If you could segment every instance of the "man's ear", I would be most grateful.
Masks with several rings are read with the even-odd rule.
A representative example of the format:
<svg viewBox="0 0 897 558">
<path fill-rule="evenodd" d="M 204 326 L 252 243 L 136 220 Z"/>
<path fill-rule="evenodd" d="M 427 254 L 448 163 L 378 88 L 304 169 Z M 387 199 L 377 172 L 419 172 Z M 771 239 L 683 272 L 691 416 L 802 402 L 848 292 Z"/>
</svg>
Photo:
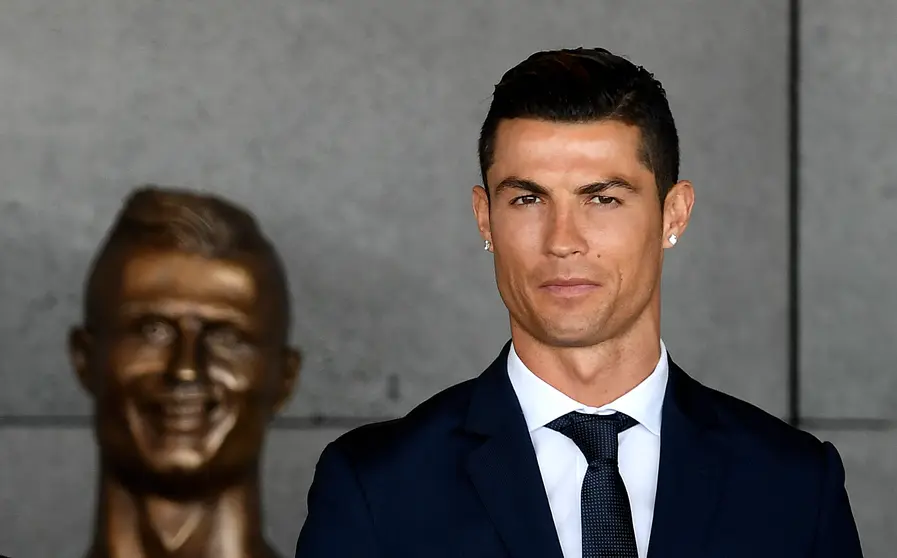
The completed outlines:
<svg viewBox="0 0 897 558">
<path fill-rule="evenodd" d="M 291 347 L 284 348 L 283 367 L 277 390 L 276 398 L 274 406 L 274 414 L 278 413 L 289 399 L 292 394 L 298 378 L 302 360 L 301 353 L 298 349 Z"/>
<path fill-rule="evenodd" d="M 680 181 L 673 186 L 666 195 L 663 206 L 663 227 L 664 235 L 662 240 L 664 248 L 672 248 L 683 235 L 689 223 L 695 199 L 694 187 L 690 181 Z M 675 240 L 669 240 L 674 236 Z"/>
<path fill-rule="evenodd" d="M 94 345 L 94 340 L 92 335 L 85 329 L 81 327 L 75 327 L 70 330 L 68 338 L 68 350 L 70 362 L 75 372 L 82 387 L 92 396 L 96 396 L 96 388 L 95 381 L 91 372 L 91 362 Z"/>
<path fill-rule="evenodd" d="M 490 201 L 484 186 L 477 185 L 472 190 L 472 207 L 479 231 L 482 239 L 491 245 L 493 241 L 492 238 L 490 216 Z"/>
</svg>

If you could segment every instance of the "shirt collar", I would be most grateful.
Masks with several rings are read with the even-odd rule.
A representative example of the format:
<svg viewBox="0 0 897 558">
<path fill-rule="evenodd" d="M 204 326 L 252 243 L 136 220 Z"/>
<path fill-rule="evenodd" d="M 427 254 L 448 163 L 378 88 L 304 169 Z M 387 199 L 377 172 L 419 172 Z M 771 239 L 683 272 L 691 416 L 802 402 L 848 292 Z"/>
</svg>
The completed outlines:
<svg viewBox="0 0 897 558">
<path fill-rule="evenodd" d="M 605 414 L 613 412 L 624 413 L 637 421 L 656 436 L 660 435 L 662 408 L 669 372 L 668 356 L 665 345 L 661 339 L 661 356 L 652 373 L 637 386 L 614 401 L 598 408 L 592 407 L 579 403 L 553 387 L 530 371 L 518 356 L 512 342 L 507 359 L 507 370 L 520 404 L 530 433 L 553 420 L 573 411 Z"/>
</svg>

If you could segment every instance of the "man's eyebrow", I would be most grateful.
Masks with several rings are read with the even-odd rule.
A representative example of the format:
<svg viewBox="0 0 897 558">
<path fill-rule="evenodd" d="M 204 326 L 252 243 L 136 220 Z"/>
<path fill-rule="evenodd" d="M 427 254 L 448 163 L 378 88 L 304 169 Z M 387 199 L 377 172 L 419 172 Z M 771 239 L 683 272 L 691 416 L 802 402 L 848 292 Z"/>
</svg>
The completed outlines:
<svg viewBox="0 0 897 558">
<path fill-rule="evenodd" d="M 531 180 L 521 178 L 514 176 L 510 176 L 499 182 L 495 188 L 495 194 L 497 195 L 502 191 L 506 189 L 514 189 L 523 190 L 534 194 L 543 195 L 547 195 L 548 191 L 546 188 Z"/>
<path fill-rule="evenodd" d="M 576 190 L 576 195 L 596 195 L 612 188 L 622 188 L 634 192 L 640 191 L 637 187 L 627 180 L 619 177 L 615 177 L 607 180 L 598 181 L 581 186 Z M 538 195 L 548 195 L 548 189 L 534 181 L 513 176 L 510 176 L 499 182 L 495 189 L 496 196 L 502 191 L 506 189 L 514 189 L 521 190 Z"/>
<path fill-rule="evenodd" d="M 628 181 L 622 178 L 612 178 L 607 180 L 590 183 L 577 188 L 576 193 L 579 195 L 596 195 L 612 188 L 622 188 L 633 192 L 637 192 L 638 188 Z"/>
</svg>

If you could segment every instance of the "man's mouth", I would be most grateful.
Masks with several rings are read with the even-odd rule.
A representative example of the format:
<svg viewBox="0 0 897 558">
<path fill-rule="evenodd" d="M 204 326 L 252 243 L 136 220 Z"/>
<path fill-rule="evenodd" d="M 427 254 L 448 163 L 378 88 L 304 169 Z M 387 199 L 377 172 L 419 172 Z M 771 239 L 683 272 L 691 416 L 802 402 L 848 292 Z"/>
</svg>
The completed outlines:
<svg viewBox="0 0 897 558">
<path fill-rule="evenodd" d="M 541 283 L 540 288 L 550 293 L 555 296 L 564 297 L 576 297 L 590 293 L 600 288 L 600 283 L 586 278 L 572 277 L 556 277 Z"/>
</svg>

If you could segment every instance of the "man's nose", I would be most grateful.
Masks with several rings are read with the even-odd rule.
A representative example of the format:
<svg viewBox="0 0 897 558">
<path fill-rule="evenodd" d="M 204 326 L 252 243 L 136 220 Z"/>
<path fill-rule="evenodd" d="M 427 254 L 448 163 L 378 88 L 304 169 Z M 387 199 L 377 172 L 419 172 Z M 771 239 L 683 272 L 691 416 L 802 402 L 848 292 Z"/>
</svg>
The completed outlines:
<svg viewBox="0 0 897 558">
<path fill-rule="evenodd" d="M 573 207 L 560 206 L 556 204 L 552 209 L 547 233 L 546 244 L 547 251 L 554 256 L 563 258 L 577 253 L 582 254 L 586 253 L 588 249 L 586 240 L 579 227 L 577 210 Z"/>
</svg>

